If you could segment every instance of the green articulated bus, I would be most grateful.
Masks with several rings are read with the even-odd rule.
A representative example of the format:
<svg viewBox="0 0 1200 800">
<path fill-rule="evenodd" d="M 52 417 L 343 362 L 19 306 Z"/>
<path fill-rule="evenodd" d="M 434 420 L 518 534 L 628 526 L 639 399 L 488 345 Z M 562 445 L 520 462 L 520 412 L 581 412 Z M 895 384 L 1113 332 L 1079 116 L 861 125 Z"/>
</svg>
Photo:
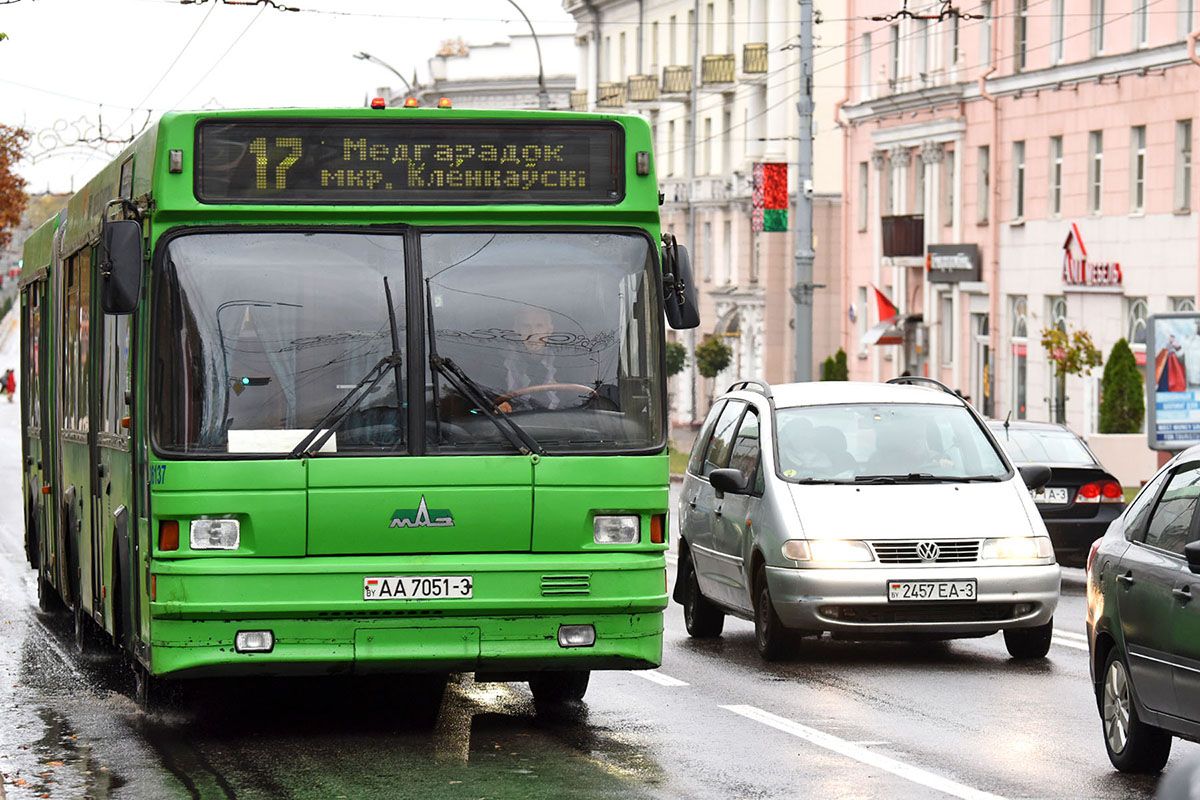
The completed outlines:
<svg viewBox="0 0 1200 800">
<path fill-rule="evenodd" d="M 664 330 L 698 325 L 687 251 L 660 230 L 650 128 L 639 116 L 407 108 L 169 113 L 136 140 L 28 240 L 21 289 L 24 479 L 27 543 L 43 609 L 73 614 L 79 646 L 116 645 L 133 665 L 138 701 L 152 704 L 176 679 L 212 676 L 474 671 L 480 680 L 528 680 L 536 700 L 581 699 L 592 669 L 650 669 L 661 661 L 668 521 Z"/>
</svg>

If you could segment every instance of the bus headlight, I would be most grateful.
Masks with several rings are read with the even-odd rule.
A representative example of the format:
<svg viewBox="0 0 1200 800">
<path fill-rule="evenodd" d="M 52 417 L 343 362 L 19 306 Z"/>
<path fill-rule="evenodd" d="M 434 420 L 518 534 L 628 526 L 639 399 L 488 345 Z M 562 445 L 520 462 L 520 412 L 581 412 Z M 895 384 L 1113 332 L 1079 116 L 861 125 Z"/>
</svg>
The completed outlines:
<svg viewBox="0 0 1200 800">
<path fill-rule="evenodd" d="M 1053 552 L 1051 541 L 1048 537 L 1009 537 L 986 539 L 983 543 L 981 553 L 981 559 L 998 560 L 1015 560 L 1026 561 L 1043 560 L 1052 558 Z"/>
<path fill-rule="evenodd" d="M 190 545 L 193 550 L 236 550 L 240 544 L 240 525 L 237 519 L 223 519 L 197 519 L 192 521 L 190 525 Z"/>
<path fill-rule="evenodd" d="M 623 515 L 619 516 L 594 516 L 594 544 L 633 544 L 640 541 L 640 518 L 635 515 Z"/>
</svg>

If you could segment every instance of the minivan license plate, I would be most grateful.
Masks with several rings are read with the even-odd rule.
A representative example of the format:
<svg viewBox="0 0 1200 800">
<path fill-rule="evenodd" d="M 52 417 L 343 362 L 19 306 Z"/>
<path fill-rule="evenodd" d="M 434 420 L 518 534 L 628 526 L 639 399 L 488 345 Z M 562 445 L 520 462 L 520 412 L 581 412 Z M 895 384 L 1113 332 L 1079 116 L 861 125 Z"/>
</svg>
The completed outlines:
<svg viewBox="0 0 1200 800">
<path fill-rule="evenodd" d="M 977 599 L 976 580 L 961 580 L 959 581 L 888 581 L 888 601 L 973 601 Z"/>
<path fill-rule="evenodd" d="M 472 597 L 473 589 L 473 578 L 469 576 L 370 576 L 364 578 L 363 593 L 363 600 L 409 600 L 432 599 L 467 599 Z"/>
</svg>

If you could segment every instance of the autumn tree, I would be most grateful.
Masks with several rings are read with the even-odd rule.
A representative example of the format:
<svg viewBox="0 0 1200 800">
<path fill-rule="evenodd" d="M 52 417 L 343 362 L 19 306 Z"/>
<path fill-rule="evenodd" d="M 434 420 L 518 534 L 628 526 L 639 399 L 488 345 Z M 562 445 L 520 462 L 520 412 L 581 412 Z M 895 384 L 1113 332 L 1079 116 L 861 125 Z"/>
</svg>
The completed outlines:
<svg viewBox="0 0 1200 800">
<path fill-rule="evenodd" d="M 7 246 L 11 238 L 11 230 L 17 227 L 20 223 L 27 199 L 25 192 L 26 181 L 15 172 L 15 167 L 22 157 L 23 149 L 29 138 L 29 134 L 22 129 L 0 124 L 0 248 Z"/>
</svg>

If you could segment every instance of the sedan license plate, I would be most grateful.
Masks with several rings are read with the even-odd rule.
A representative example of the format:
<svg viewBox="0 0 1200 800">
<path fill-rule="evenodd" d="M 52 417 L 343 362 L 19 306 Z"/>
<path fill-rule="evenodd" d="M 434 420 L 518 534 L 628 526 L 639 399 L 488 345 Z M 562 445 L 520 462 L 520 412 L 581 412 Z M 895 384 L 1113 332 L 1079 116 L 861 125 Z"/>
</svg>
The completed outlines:
<svg viewBox="0 0 1200 800">
<path fill-rule="evenodd" d="M 1054 487 L 1050 488 L 1044 488 L 1031 492 L 1032 497 L 1035 503 L 1040 504 L 1055 504 L 1064 505 L 1069 502 L 1069 498 L 1068 489 L 1064 487 Z"/>
<path fill-rule="evenodd" d="M 468 576 L 371 576 L 364 578 L 363 593 L 363 600 L 412 600 L 435 599 L 467 599 L 473 597 L 473 578 Z"/>
<path fill-rule="evenodd" d="M 909 580 L 905 581 L 888 581 L 888 600 L 897 602 L 912 601 L 973 601 L 977 599 L 976 580 L 940 581 L 930 581 Z"/>
</svg>

